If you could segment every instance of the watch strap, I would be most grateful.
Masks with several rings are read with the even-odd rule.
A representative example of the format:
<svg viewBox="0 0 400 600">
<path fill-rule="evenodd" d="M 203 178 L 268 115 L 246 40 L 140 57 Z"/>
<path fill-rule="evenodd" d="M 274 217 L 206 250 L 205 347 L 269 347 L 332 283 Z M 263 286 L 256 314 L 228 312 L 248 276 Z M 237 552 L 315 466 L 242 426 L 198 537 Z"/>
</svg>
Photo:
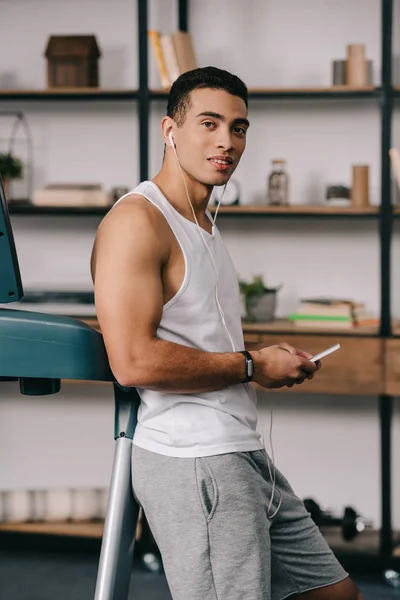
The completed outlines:
<svg viewBox="0 0 400 600">
<path fill-rule="evenodd" d="M 245 357 L 245 377 L 242 383 L 246 383 L 250 382 L 253 378 L 254 374 L 254 362 L 252 358 L 250 353 L 246 350 L 242 351 L 239 352 Z"/>
</svg>

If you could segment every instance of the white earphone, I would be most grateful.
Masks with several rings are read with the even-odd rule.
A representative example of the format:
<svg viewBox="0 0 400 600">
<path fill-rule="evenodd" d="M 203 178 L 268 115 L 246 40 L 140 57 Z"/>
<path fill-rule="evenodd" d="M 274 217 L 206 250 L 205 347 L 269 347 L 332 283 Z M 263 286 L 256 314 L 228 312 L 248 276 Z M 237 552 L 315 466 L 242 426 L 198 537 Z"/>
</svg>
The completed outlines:
<svg viewBox="0 0 400 600">
<path fill-rule="evenodd" d="M 168 136 L 169 142 L 170 142 L 170 146 L 173 148 L 175 148 L 175 144 L 172 136 L 172 132 L 170 132 Z"/>
</svg>

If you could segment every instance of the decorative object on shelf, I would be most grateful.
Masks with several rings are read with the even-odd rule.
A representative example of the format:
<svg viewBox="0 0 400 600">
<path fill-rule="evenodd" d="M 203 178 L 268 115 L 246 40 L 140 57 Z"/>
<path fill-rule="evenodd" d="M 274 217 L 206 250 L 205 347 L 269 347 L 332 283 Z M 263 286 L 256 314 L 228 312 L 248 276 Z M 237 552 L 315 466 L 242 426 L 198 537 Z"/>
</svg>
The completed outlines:
<svg viewBox="0 0 400 600">
<path fill-rule="evenodd" d="M 0 491 L 0 523 L 19 523 L 80 521 L 101 520 L 105 518 L 108 488 L 52 488 L 48 489 Z"/>
<path fill-rule="evenodd" d="M 272 169 L 268 178 L 268 203 L 271 205 L 289 205 L 289 186 L 288 175 L 286 171 L 286 161 L 282 159 L 272 159 Z"/>
<path fill-rule="evenodd" d="M 163 50 L 161 43 L 161 33 L 156 30 L 148 30 L 148 35 L 154 54 L 161 81 L 161 84 L 164 89 L 169 89 L 172 83 L 171 79 L 170 79 Z"/>
<path fill-rule="evenodd" d="M 367 64 L 365 54 L 365 44 L 351 44 L 347 46 L 347 53 L 346 84 L 355 87 L 362 87 L 366 86 L 368 82 L 367 73 Z"/>
<path fill-rule="evenodd" d="M 21 179 L 23 171 L 23 166 L 21 160 L 10 153 L 0 153 L 0 174 L 2 178 L 4 190 L 7 201 L 9 201 L 9 184 L 10 180 L 15 179 Z"/>
<path fill-rule="evenodd" d="M 246 311 L 246 315 L 243 320 L 245 321 L 258 322 L 266 322 L 274 320 L 276 307 L 276 298 L 280 285 L 276 288 L 268 288 L 264 283 L 262 275 L 256 275 L 250 283 L 248 283 L 242 280 L 239 280 L 239 285 L 241 293 L 244 299 Z"/>
<path fill-rule="evenodd" d="M 374 81 L 373 74 L 373 61 L 371 60 L 367 60 L 367 85 L 373 85 Z"/>
<path fill-rule="evenodd" d="M 348 84 L 347 79 L 347 60 L 332 60 L 332 86 L 342 86 Z M 373 85 L 373 60 L 366 60 L 367 68 L 367 85 Z"/>
<path fill-rule="evenodd" d="M 224 190 L 224 186 L 215 186 L 211 195 L 209 204 L 216 204 L 217 206 L 221 198 L 221 206 L 232 206 L 240 204 L 240 195 L 241 191 L 240 186 L 237 180 L 232 178 L 227 182 L 225 193 Z"/>
<path fill-rule="evenodd" d="M 149 29 L 148 35 L 153 51 L 160 77 L 163 89 L 169 89 L 174 81 L 184 72 L 197 68 L 197 61 L 195 55 L 191 34 L 183 31 L 176 31 L 169 35 L 163 35 L 157 30 Z"/>
<path fill-rule="evenodd" d="M 395 180 L 397 184 L 396 195 L 396 199 L 395 203 L 398 204 L 399 202 L 400 178 L 400 149 L 393 147 L 389 151 L 389 155 L 391 163 L 392 171 Z"/>
<path fill-rule="evenodd" d="M 111 199 L 112 203 L 114 203 L 118 201 L 121 197 L 125 195 L 129 192 L 130 188 L 129 188 L 125 186 L 116 186 L 111 189 Z"/>
<path fill-rule="evenodd" d="M 349 187 L 341 184 L 331 185 L 327 186 L 326 191 L 326 200 L 328 205 L 333 206 L 346 207 L 351 205 L 350 195 L 351 191 Z"/>
<path fill-rule="evenodd" d="M 60 36 L 54 35 L 49 38 L 45 53 L 47 60 L 47 84 L 48 88 L 70 88 L 91 87 L 95 88 L 99 86 L 98 60 L 101 55 L 96 39 L 95 35 L 86 35 Z"/>
<path fill-rule="evenodd" d="M 112 204 L 110 196 L 105 190 L 103 190 L 101 184 L 48 184 L 45 189 L 35 191 L 33 198 L 33 204 L 37 206 L 54 206 L 61 207 L 84 206 L 109 206 Z"/>
<path fill-rule="evenodd" d="M 180 72 L 180 74 L 194 69 L 198 66 L 194 50 L 192 38 L 190 33 L 178 30 L 178 31 L 173 32 L 172 37 L 173 43 Z"/>
<path fill-rule="evenodd" d="M 25 198 L 31 197 L 33 186 L 33 147 L 31 133 L 23 111 L 0 111 L 0 117 L 12 117 L 13 121 L 8 139 L 8 148 L 6 152 L 0 153 L 0 174 L 2 178 L 7 203 L 12 204 L 19 202 L 17 199 L 12 197 L 11 184 L 12 180 L 23 180 L 23 186 L 27 188 L 24 192 Z M 17 141 L 17 134 L 20 127 L 24 130 L 25 136 L 24 144 L 26 148 L 24 159 L 20 157 L 14 149 Z M 19 149 L 18 154 L 21 154 Z"/>
<path fill-rule="evenodd" d="M 346 60 L 332 60 L 332 86 L 339 85 L 345 85 L 346 81 Z"/>
<path fill-rule="evenodd" d="M 352 170 L 352 179 L 351 198 L 352 206 L 357 207 L 365 207 L 370 205 L 369 198 L 369 165 L 353 165 Z"/>
</svg>

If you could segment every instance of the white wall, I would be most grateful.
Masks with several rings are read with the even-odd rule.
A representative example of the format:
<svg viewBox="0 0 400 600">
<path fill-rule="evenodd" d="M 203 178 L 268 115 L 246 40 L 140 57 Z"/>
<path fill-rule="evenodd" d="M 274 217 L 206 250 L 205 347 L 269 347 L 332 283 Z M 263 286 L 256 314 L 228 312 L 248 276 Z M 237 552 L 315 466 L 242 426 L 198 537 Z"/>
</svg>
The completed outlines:
<svg viewBox="0 0 400 600">
<path fill-rule="evenodd" d="M 376 0 L 218 0 L 191 1 L 190 24 L 199 65 L 211 64 L 234 71 L 250 86 L 319 86 L 331 84 L 331 59 L 344 57 L 347 43 L 367 43 L 368 58 L 373 59 L 375 84 L 380 80 L 380 3 Z M 379 203 L 380 167 L 379 110 L 377 100 L 331 101 L 306 100 L 302 102 L 251 101 L 249 111 L 251 123 L 246 154 L 236 176 L 241 185 L 243 203 L 263 202 L 271 158 L 287 157 L 293 203 L 323 202 L 325 186 L 335 182 L 350 184 L 351 165 L 367 163 L 371 168 L 371 197 L 374 204 Z M 282 283 L 277 313 L 284 315 L 293 308 L 300 297 L 317 294 L 335 294 L 365 301 L 370 309 L 379 312 L 379 251 L 377 223 L 362 221 L 223 221 L 219 225 L 241 277 L 262 273 L 270 285 Z M 274 396 L 275 411 L 274 444 L 277 463 L 302 497 L 312 495 L 326 506 L 340 512 L 345 504 L 352 504 L 379 525 L 379 435 L 376 399 L 361 397 L 311 397 L 287 394 Z M 112 451 L 112 399 L 106 387 L 69 385 L 60 395 L 48 398 L 21 398 L 12 383 L 0 387 L 0 489 L 49 486 L 102 486 L 108 484 Z M 43 88 L 45 84 L 44 48 L 50 34 L 95 33 L 101 50 L 100 79 L 102 87 L 136 87 L 138 79 L 136 1 L 127 0 L 3 0 L 0 27 L 0 87 Z M 115 185 L 135 186 L 138 182 L 138 126 L 135 103 L 18 103 L 0 107 L 25 110 L 33 134 L 35 184 L 39 187 L 52 182 L 101 182 L 107 189 Z M 13 224 L 25 287 L 90 288 L 89 257 L 98 218 L 13 217 Z M 150 0 L 149 26 L 168 32 L 176 27 L 176 4 L 171 0 Z M 152 105 L 150 177 L 159 169 L 162 153 L 159 125 L 165 106 L 164 100 Z M 399 231 L 397 225 L 393 253 L 393 310 L 400 318 L 400 279 L 396 274 L 396 264 L 400 258 Z M 400 479 L 394 476 L 395 525 L 400 528 Z M 260 394 L 260 408 L 264 429 L 268 433 L 268 394 Z M 400 416 L 397 410 L 394 428 L 394 460 L 400 452 Z M 150 84 L 160 88 L 155 62 L 149 48 Z M 393 140 L 400 142 L 400 114 L 397 104 Z M 0 119 L 0 143 L 5 144 L 6 127 Z M 25 151 L 22 137 L 17 147 Z M 396 31 L 396 54 L 400 42 Z"/>
</svg>

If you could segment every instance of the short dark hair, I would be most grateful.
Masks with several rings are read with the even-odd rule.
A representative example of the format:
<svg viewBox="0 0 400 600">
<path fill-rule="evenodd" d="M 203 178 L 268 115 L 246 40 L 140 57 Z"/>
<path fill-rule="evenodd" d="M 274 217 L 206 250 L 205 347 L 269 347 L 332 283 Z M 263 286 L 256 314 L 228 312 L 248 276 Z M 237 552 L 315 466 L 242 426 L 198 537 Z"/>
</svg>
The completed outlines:
<svg viewBox="0 0 400 600">
<path fill-rule="evenodd" d="M 173 118 L 179 128 L 185 122 L 186 113 L 190 106 L 190 94 L 193 90 L 201 88 L 221 89 L 231 94 L 239 97 L 244 101 L 247 109 L 248 103 L 248 89 L 241 79 L 227 71 L 211 66 L 199 68 L 185 72 L 176 79 L 169 92 L 167 108 L 167 116 Z"/>
</svg>

